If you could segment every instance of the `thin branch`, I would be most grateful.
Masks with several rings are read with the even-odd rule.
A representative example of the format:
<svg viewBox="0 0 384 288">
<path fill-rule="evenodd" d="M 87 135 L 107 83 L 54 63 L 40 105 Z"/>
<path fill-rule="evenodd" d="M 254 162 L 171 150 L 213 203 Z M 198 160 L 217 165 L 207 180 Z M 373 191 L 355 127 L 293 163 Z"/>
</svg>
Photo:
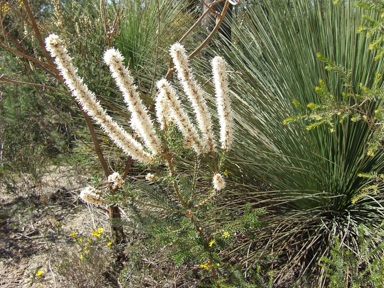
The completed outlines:
<svg viewBox="0 0 384 288">
<path fill-rule="evenodd" d="M 217 15 L 221 13 L 217 13 L 219 12 L 213 10 L 212 7 L 213 5 L 211 4 L 209 5 L 204 2 L 206 1 L 201 0 L 203 1 L 201 1 L 204 6 L 208 8 L 208 12 L 209 11 L 214 15 L 219 16 Z"/>
<path fill-rule="evenodd" d="M 216 25 L 212 31 L 205 40 L 201 43 L 199 47 L 194 50 L 188 58 L 189 60 L 193 58 L 212 38 L 215 35 L 219 28 L 224 18 L 230 3 L 229 0 L 226 0 L 226 2 L 223 10 L 219 17 L 219 21 L 216 24 Z M 178 43 L 181 43 L 188 35 L 201 21 L 203 17 L 207 14 L 209 10 L 207 10 L 196 22 L 181 38 Z M 170 60 L 169 68 L 165 77 L 165 79 L 169 80 L 171 76 L 176 70 L 173 66 L 172 60 Z M 214 2 L 209 5 L 211 7 L 223 1 L 224 0 L 219 0 Z"/>
<path fill-rule="evenodd" d="M 185 202 L 181 196 L 175 179 L 174 178 L 173 183 L 174 189 L 179 200 L 182 204 L 184 207 L 184 208 L 188 209 L 188 205 Z M 176 176 L 175 172 L 174 171 L 171 158 L 169 154 L 167 153 L 165 156 L 166 159 L 168 163 L 168 166 L 173 177 L 175 178 Z"/>
<path fill-rule="evenodd" d="M 23 53 L 27 55 L 31 55 L 21 46 L 20 41 L 19 41 L 15 39 L 11 36 L 10 35 L 11 31 L 10 30 L 7 34 L 6 31 L 2 31 L 4 32 L 4 35 L 0 35 L 1 38 L 2 36 L 2 38 L 11 40 L 12 44 L 18 48 Z"/>
<path fill-rule="evenodd" d="M 225 3 L 225 5 L 221 14 L 220 13 L 219 22 L 218 20 L 215 27 L 212 31 L 208 36 L 200 45 L 200 46 L 195 49 L 188 57 L 189 60 L 193 58 L 196 54 L 202 50 L 207 43 L 211 40 L 218 30 L 225 17 L 227 10 L 230 4 L 231 3 L 227 0 Z"/>
<path fill-rule="evenodd" d="M 169 68 L 165 77 L 165 79 L 169 80 L 171 76 L 176 70 L 173 66 L 173 64 L 171 64 L 170 63 Z"/>
<path fill-rule="evenodd" d="M 106 178 L 110 175 L 110 173 L 109 169 L 102 152 L 94 129 L 90 119 L 86 112 L 83 111 L 82 107 L 79 106 L 79 104 L 77 104 L 79 107 L 87 125 L 91 135 L 94 145 L 94 149 L 99 159 L 100 163 L 102 167 Z"/>
<path fill-rule="evenodd" d="M 60 92 L 66 94 L 71 95 L 71 93 L 54 87 L 41 84 L 37 84 L 28 82 L 25 82 L 13 80 L 8 78 L 3 75 L 1 75 L 0 78 L 0 80 L 6 81 L 4 83 L 0 83 L 3 84 L 8 82 L 9 83 L 14 83 L 24 85 L 35 86 L 39 87 L 46 88 Z"/>
<path fill-rule="evenodd" d="M 100 3 L 100 15 L 102 19 L 101 20 L 103 21 L 105 34 L 107 35 L 108 30 L 107 25 L 108 27 L 107 20 L 105 14 L 105 0 L 101 0 Z"/>
<path fill-rule="evenodd" d="M 123 17 L 124 8 L 120 9 L 122 10 L 117 11 L 117 14 L 115 18 L 113 23 L 112 28 L 111 30 L 107 32 L 107 35 L 109 46 L 110 49 L 112 46 L 111 41 L 113 36 L 116 35 L 117 26 L 120 22 Z"/>
<path fill-rule="evenodd" d="M 125 167 L 123 175 L 122 174 L 122 178 L 124 181 L 129 172 L 133 162 L 133 160 L 131 156 L 129 156 Z"/>
<path fill-rule="evenodd" d="M 45 45 L 34 17 L 30 8 L 27 0 L 22 0 L 25 8 L 32 23 L 32 26 L 43 53 L 49 64 L 53 67 L 55 67 L 54 64 L 47 51 L 45 47 Z M 58 70 L 55 68 L 54 69 L 55 73 L 59 74 L 58 73 Z"/>
<path fill-rule="evenodd" d="M 59 71 L 51 65 L 38 60 L 35 58 L 26 54 L 22 53 L 7 46 L 0 42 L 0 47 L 2 47 L 7 50 L 13 53 L 14 54 L 18 55 L 22 57 L 33 61 L 34 62 L 51 69 L 54 70 L 59 76 Z M 57 77 L 56 75 L 56 77 L 54 76 L 56 79 Z"/>
<path fill-rule="evenodd" d="M 8 38 L 16 48 L 18 48 L 24 55 L 28 55 L 30 60 L 36 63 L 36 65 L 37 65 L 47 73 L 59 80 L 62 81 L 60 75 L 57 75 L 57 72 L 52 72 L 49 70 L 42 64 L 45 64 L 41 62 L 29 54 L 20 43 L 20 42 L 10 36 L 10 32 L 6 33 L 6 31 L 4 31 L 5 35 L 0 35 L 0 37 L 3 37 L 4 39 Z M 52 66 L 48 67 L 53 70 L 56 68 L 54 67 L 50 67 Z M 23 55 L 21 56 L 25 58 L 27 58 L 23 56 Z"/>
<path fill-rule="evenodd" d="M 217 4 L 223 1 L 224 0 L 218 0 L 214 2 L 208 5 L 206 5 L 210 8 L 204 12 L 200 17 L 190 28 L 180 39 L 179 42 L 180 43 L 185 40 L 185 39 L 196 27 L 202 20 L 205 16 L 206 14 L 210 12 L 211 7 L 212 7 Z"/>
</svg>

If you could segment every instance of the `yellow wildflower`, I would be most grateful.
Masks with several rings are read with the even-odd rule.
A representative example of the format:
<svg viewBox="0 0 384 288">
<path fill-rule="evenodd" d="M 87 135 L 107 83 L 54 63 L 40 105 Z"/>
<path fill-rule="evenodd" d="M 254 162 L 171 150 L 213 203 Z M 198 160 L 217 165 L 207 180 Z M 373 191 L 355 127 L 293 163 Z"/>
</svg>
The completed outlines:
<svg viewBox="0 0 384 288">
<path fill-rule="evenodd" d="M 215 240 L 213 240 L 209 242 L 209 246 L 212 247 L 212 246 L 215 242 Z"/>
<path fill-rule="evenodd" d="M 81 259 L 83 259 L 83 255 L 81 253 L 80 258 Z"/>
<path fill-rule="evenodd" d="M 205 264 L 201 264 L 200 266 L 203 270 L 204 269 L 210 270 L 212 268 L 210 266 Z"/>
<path fill-rule="evenodd" d="M 78 238 L 77 240 L 78 242 L 82 242 L 84 240 L 82 238 Z"/>
<path fill-rule="evenodd" d="M 45 271 L 41 271 L 41 270 L 37 272 L 36 275 L 37 276 L 41 276 L 44 272 Z"/>
<path fill-rule="evenodd" d="M 92 242 L 91 238 L 88 238 L 87 242 L 88 241 L 90 244 Z"/>
<path fill-rule="evenodd" d="M 96 231 L 100 234 L 103 232 L 103 228 L 100 228 Z"/>
<path fill-rule="evenodd" d="M 227 232 L 225 232 L 222 234 L 222 238 L 229 238 L 230 236 L 231 235 Z"/>
<path fill-rule="evenodd" d="M 108 247 L 111 246 L 112 246 L 112 242 L 109 242 L 107 245 Z"/>
<path fill-rule="evenodd" d="M 222 173 L 227 176 L 230 172 L 231 171 L 226 170 Z"/>
<path fill-rule="evenodd" d="M 97 232 L 99 231 L 94 231 L 90 234 L 97 237 L 98 237 L 101 235 Z"/>
<path fill-rule="evenodd" d="M 89 250 L 85 250 L 84 253 L 88 254 L 89 252 Z"/>
<path fill-rule="evenodd" d="M 77 234 L 76 233 L 72 233 L 71 236 L 75 238 L 77 237 Z"/>
</svg>

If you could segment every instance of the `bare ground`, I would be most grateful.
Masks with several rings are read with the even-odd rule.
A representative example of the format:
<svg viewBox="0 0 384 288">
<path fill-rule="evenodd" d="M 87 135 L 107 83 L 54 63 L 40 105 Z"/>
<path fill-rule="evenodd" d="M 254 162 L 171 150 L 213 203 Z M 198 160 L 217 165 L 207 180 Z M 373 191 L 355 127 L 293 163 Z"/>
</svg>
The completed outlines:
<svg viewBox="0 0 384 288">
<path fill-rule="evenodd" d="M 78 175 L 73 169 L 66 167 L 53 167 L 43 176 L 39 185 L 33 185 L 30 180 L 26 177 L 8 185 L 3 184 L 0 188 L 0 287 L 69 287 L 56 271 L 57 257 L 62 249 L 76 251 L 77 247 L 71 233 L 88 234 L 98 228 L 103 228 L 106 234 L 108 230 L 108 219 L 102 214 L 85 205 L 80 203 L 78 198 L 79 190 L 85 186 L 89 179 Z M 37 277 L 38 271 L 44 271 L 41 275 Z M 100 215 L 93 217 L 95 213 Z"/>
</svg>

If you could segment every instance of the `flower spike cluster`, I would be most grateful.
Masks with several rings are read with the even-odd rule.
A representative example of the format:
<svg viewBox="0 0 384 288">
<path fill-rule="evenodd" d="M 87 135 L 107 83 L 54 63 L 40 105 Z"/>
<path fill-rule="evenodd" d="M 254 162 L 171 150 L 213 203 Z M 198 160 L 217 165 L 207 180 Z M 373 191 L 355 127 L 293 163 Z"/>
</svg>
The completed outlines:
<svg viewBox="0 0 384 288">
<path fill-rule="evenodd" d="M 52 34 L 46 38 L 46 45 L 47 49 L 55 59 L 55 62 L 60 70 L 65 82 L 72 92 L 72 94 L 83 108 L 87 114 L 91 116 L 109 135 L 120 148 L 127 154 L 141 162 L 150 163 L 154 161 L 153 157 L 149 153 L 145 152 L 142 145 L 138 142 L 107 115 L 94 95 L 77 75 L 77 69 L 71 64 L 71 59 L 68 55 L 66 49 L 57 35 Z"/>
<path fill-rule="evenodd" d="M 156 102 L 156 116 L 163 130 L 168 123 L 175 122 L 183 135 L 187 146 L 192 146 L 198 155 L 208 152 L 215 152 L 215 144 L 211 117 L 201 88 L 197 83 L 188 64 L 188 59 L 184 48 L 181 44 L 177 43 L 171 47 L 171 55 L 178 73 L 178 77 L 195 111 L 198 125 L 201 132 L 201 138 L 182 106 L 174 90 L 167 80 L 163 79 L 157 82 L 159 92 Z M 108 116 L 94 95 L 77 75 L 77 69 L 71 64 L 71 59 L 58 36 L 51 34 L 46 40 L 47 49 L 55 59 L 56 64 L 72 93 L 85 112 L 95 120 L 124 152 L 143 163 L 150 163 L 155 161 L 154 157 L 143 149 L 145 148 Z M 114 49 L 109 49 L 104 56 L 104 60 L 108 64 L 117 84 L 124 95 L 124 99 L 132 115 L 131 126 L 141 136 L 149 150 L 155 155 L 162 154 L 162 144 L 156 133 L 146 108 L 142 103 L 129 71 L 123 64 L 124 59 L 120 52 Z M 218 111 L 221 129 L 220 134 L 221 148 L 226 151 L 230 150 L 233 142 L 233 117 L 229 97 L 227 77 L 224 60 L 220 57 L 215 57 L 212 62 L 214 80 L 216 92 Z M 99 196 L 94 188 L 89 187 L 82 191 L 80 197 L 90 203 L 99 204 L 105 201 Z M 221 174 L 215 173 L 212 182 L 216 192 L 225 188 L 225 180 Z M 109 176 L 108 180 L 113 186 L 120 187 L 125 183 L 117 172 Z M 155 176 L 148 174 L 147 179 L 151 181 L 156 180 Z M 209 201 L 216 195 L 215 191 L 206 201 Z"/>
<path fill-rule="evenodd" d="M 192 124 L 188 116 L 185 112 L 181 106 L 180 101 L 176 95 L 175 91 L 165 78 L 157 82 L 159 93 L 156 104 L 157 115 L 161 124 L 164 120 L 167 122 L 171 122 L 171 117 L 174 119 L 178 127 L 186 140 L 187 144 L 190 144 L 198 155 L 203 153 L 203 146 L 199 138 L 198 134 L 196 130 Z M 172 114 L 168 113 L 171 112 Z"/>
<path fill-rule="evenodd" d="M 175 65 L 176 69 L 178 73 L 178 77 L 183 87 L 185 92 L 192 103 L 195 111 L 198 124 L 201 131 L 206 151 L 207 152 L 214 152 L 215 148 L 214 135 L 212 129 L 212 122 L 211 118 L 205 99 L 204 99 L 202 90 L 195 79 L 191 70 L 188 66 L 188 58 L 185 51 L 184 47 L 179 43 L 175 43 L 170 50 L 171 56 Z"/>
<path fill-rule="evenodd" d="M 230 150 L 233 140 L 233 118 L 229 96 L 229 91 L 228 87 L 227 76 L 224 59 L 218 56 L 212 60 L 213 75 L 215 86 L 217 106 L 218 108 L 219 120 L 221 128 L 220 132 L 220 136 L 221 148 L 226 151 Z"/>
<path fill-rule="evenodd" d="M 129 109 L 132 114 L 131 124 L 133 129 L 142 137 L 146 145 L 156 156 L 162 152 L 162 146 L 160 141 L 156 134 L 146 109 L 142 103 L 137 88 L 134 84 L 134 80 L 130 74 L 128 69 L 123 65 L 124 58 L 118 50 L 110 49 L 104 53 L 104 61 L 109 67 L 112 73 L 112 77 L 115 78 L 117 84 L 124 96 L 124 100 L 128 106 Z"/>
</svg>

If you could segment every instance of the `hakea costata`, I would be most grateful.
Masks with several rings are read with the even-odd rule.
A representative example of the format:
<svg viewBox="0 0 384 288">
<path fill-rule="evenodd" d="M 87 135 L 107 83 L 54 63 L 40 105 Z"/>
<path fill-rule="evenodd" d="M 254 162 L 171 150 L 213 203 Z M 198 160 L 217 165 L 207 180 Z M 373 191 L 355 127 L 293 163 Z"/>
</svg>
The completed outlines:
<svg viewBox="0 0 384 288">
<path fill-rule="evenodd" d="M 173 118 L 184 137 L 186 139 L 187 145 L 190 144 L 198 155 L 204 152 L 203 147 L 196 130 L 192 124 L 188 116 L 182 108 L 179 100 L 176 95 L 175 91 L 168 82 L 167 80 L 163 79 L 157 82 L 157 85 L 159 90 L 159 94 L 156 100 L 156 104 L 157 116 L 160 123 L 164 126 L 163 122 L 171 122 L 171 118 Z"/>
<path fill-rule="evenodd" d="M 156 134 L 153 124 L 144 105 L 141 100 L 128 69 L 123 66 L 124 59 L 120 52 L 114 49 L 109 49 L 104 56 L 104 60 L 108 64 L 114 78 L 123 95 L 132 117 L 131 122 L 132 127 L 142 139 L 150 152 L 145 151 L 143 145 L 136 140 L 108 116 L 94 95 L 83 82 L 81 78 L 76 74 L 77 70 L 72 64 L 66 49 L 57 35 L 53 34 L 46 38 L 47 49 L 55 59 L 56 64 L 72 93 L 85 112 L 95 120 L 124 152 L 141 162 L 148 163 L 155 161 L 154 156 L 163 154 L 163 148 L 160 139 Z M 195 113 L 200 135 L 187 114 L 183 109 L 174 89 L 164 78 L 157 83 L 159 91 L 156 101 L 156 115 L 162 129 L 166 128 L 169 123 L 174 122 L 182 133 L 188 148 L 192 147 L 198 155 L 209 152 L 213 153 L 216 151 L 211 117 L 201 89 L 188 66 L 188 58 L 182 45 L 176 42 L 171 48 L 171 53 L 179 78 L 184 90 L 192 104 Z M 221 129 L 220 136 L 221 148 L 225 151 L 230 150 L 233 140 L 233 123 L 229 97 L 227 77 L 224 60 L 220 57 L 215 57 L 212 62 L 214 79 L 216 91 L 218 111 Z M 213 180 L 214 189 L 220 190 L 225 187 L 225 180 L 220 174 L 216 174 Z"/>
<path fill-rule="evenodd" d="M 203 142 L 206 148 L 206 152 L 215 152 L 215 144 L 212 123 L 211 117 L 209 112 L 208 107 L 204 98 L 202 88 L 198 84 L 189 66 L 188 59 L 184 48 L 180 43 L 175 43 L 170 50 L 171 56 L 175 65 L 177 72 L 178 77 L 183 87 L 186 94 L 191 102 L 195 112 L 198 125 L 202 133 Z"/>
<path fill-rule="evenodd" d="M 126 103 L 131 113 L 132 117 L 131 121 L 132 127 L 143 139 L 145 142 L 147 147 L 155 154 L 160 154 L 162 151 L 162 146 L 160 141 L 156 134 L 146 109 L 142 103 L 137 88 L 134 84 L 134 80 L 131 76 L 128 69 L 123 65 L 124 58 L 118 50 L 110 49 L 105 52 L 104 57 L 105 62 L 109 65 L 112 75 L 115 79 L 118 86 L 122 92 Z"/>
<path fill-rule="evenodd" d="M 227 74 L 225 68 L 225 63 L 223 58 L 216 56 L 212 61 L 212 68 L 216 94 L 217 105 L 219 117 L 220 127 L 221 125 L 220 136 L 221 148 L 226 151 L 230 150 L 233 140 L 233 117 L 231 108 L 227 78 Z"/>
</svg>

